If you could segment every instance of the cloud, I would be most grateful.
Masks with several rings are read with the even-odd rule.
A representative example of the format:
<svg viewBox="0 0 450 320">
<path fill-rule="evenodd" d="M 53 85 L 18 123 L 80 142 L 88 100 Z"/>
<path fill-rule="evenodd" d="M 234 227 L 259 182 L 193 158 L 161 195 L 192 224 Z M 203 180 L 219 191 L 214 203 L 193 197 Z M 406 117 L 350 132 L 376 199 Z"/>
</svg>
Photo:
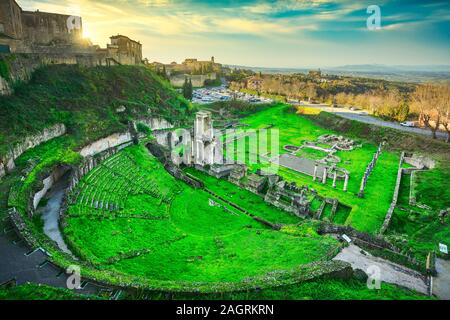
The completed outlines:
<svg viewBox="0 0 450 320">
<path fill-rule="evenodd" d="M 209 55 L 227 54 L 226 50 L 233 50 L 237 56 L 242 52 L 241 56 L 252 54 L 264 56 L 268 52 L 281 48 L 293 55 L 310 51 L 314 60 L 314 50 L 324 52 L 336 52 L 339 48 L 337 43 L 342 42 L 353 47 L 356 55 L 367 37 L 366 26 L 368 0 L 357 1 L 351 0 L 332 1 L 325 0 L 166 0 L 17 0 L 25 10 L 36 10 L 74 14 L 83 16 L 83 26 L 92 37 L 92 41 L 103 46 L 109 41 L 109 36 L 120 32 L 144 43 L 145 54 L 151 57 L 158 53 L 179 58 L 180 56 L 198 53 L 194 48 L 211 49 Z M 416 34 L 425 32 L 425 27 L 449 21 L 450 11 L 443 1 L 423 4 L 416 2 L 410 4 L 409 0 L 377 0 L 382 9 L 382 34 L 388 35 L 392 44 L 392 37 L 401 31 L 403 35 L 398 37 L 398 44 L 406 39 L 405 34 L 409 33 L 413 42 Z M 430 34 L 428 38 L 433 39 L 435 34 Z"/>
</svg>

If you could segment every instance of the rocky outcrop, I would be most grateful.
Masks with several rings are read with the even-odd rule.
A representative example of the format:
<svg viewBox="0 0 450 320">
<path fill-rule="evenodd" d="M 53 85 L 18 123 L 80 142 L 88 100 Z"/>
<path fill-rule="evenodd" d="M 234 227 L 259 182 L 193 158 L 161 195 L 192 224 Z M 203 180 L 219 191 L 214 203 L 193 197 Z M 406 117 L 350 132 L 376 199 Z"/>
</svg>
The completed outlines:
<svg viewBox="0 0 450 320">
<path fill-rule="evenodd" d="M 130 132 L 123 133 L 117 133 L 109 136 L 105 138 L 99 140 L 87 146 L 80 150 L 80 155 L 84 157 L 92 156 L 114 147 L 127 143 L 131 142 L 133 140 L 132 136 Z"/>
<path fill-rule="evenodd" d="M 10 149 L 5 156 L 0 157 L 0 178 L 4 176 L 7 172 L 13 170 L 15 166 L 14 160 L 16 159 L 26 151 L 39 145 L 50 140 L 63 135 L 66 133 L 66 128 L 64 124 L 57 124 L 49 128 L 44 129 L 41 133 L 27 137 L 20 142 L 14 145 L 10 146 Z"/>
</svg>

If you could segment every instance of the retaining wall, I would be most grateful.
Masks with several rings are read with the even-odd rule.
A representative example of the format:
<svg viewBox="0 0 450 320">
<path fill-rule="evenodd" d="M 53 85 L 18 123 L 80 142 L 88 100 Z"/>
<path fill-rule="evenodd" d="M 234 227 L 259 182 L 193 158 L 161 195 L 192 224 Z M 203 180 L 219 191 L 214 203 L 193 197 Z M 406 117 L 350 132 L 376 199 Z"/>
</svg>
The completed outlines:
<svg viewBox="0 0 450 320">
<path fill-rule="evenodd" d="M 123 144 L 131 142 L 133 138 L 131 132 L 127 132 L 123 133 L 117 133 L 101 139 L 97 141 L 86 146 L 79 151 L 80 155 L 84 157 L 84 158 L 98 154 L 104 151 L 115 147 Z"/>
<path fill-rule="evenodd" d="M 382 227 L 380 231 L 381 235 L 382 234 L 386 231 L 388 227 L 397 204 L 400 188 L 401 181 L 403 173 L 403 169 L 402 167 L 404 162 L 405 154 L 404 152 L 403 152 L 400 159 L 399 167 L 397 175 L 397 179 L 392 202 L 386 216 Z"/>
<path fill-rule="evenodd" d="M 52 139 L 56 138 L 65 134 L 66 132 L 66 128 L 64 124 L 57 124 L 49 128 L 44 129 L 41 133 L 24 138 L 22 141 L 10 146 L 10 150 L 5 155 L 0 158 L 0 179 L 8 172 L 14 169 L 15 165 L 14 160 L 16 159 L 26 151 L 39 145 Z"/>
</svg>

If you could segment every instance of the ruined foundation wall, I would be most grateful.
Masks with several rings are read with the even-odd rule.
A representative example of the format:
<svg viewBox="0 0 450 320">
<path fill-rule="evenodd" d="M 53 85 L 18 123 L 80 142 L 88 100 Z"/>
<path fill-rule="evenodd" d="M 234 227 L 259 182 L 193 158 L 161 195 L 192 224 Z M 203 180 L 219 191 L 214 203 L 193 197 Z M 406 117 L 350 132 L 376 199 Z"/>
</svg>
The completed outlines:
<svg viewBox="0 0 450 320">
<path fill-rule="evenodd" d="M 119 133 L 111 135 L 105 138 L 99 140 L 85 147 L 79 152 L 81 156 L 86 157 L 95 155 L 104 151 L 111 148 L 127 143 L 132 141 L 132 136 L 130 132 L 123 133 Z"/>
<path fill-rule="evenodd" d="M 167 121 L 166 119 L 162 118 L 150 117 L 152 118 L 147 118 L 139 119 L 135 122 L 138 123 L 142 123 L 149 127 L 152 131 L 157 130 L 171 129 L 174 128 L 173 124 Z"/>
<path fill-rule="evenodd" d="M 404 161 L 405 157 L 405 153 L 402 153 L 400 160 L 397 176 L 396 184 L 393 196 L 393 200 L 385 218 L 383 225 L 380 231 L 381 235 L 382 234 L 386 231 L 389 226 L 390 222 L 396 206 L 397 204 L 400 188 L 403 172 L 403 168 L 402 168 Z"/>
<path fill-rule="evenodd" d="M 11 86 L 18 82 L 28 82 L 35 70 L 43 66 L 57 64 L 64 64 L 73 65 L 77 64 L 88 67 L 93 66 L 102 65 L 102 61 L 98 60 L 96 56 L 88 52 L 84 52 L 86 49 L 82 47 L 78 48 L 65 45 L 66 46 L 38 47 L 33 47 L 31 50 L 35 53 L 21 54 L 0 54 L 0 60 L 7 64 L 9 79 L 0 79 L 0 95 L 7 95 L 12 94 Z"/>
<path fill-rule="evenodd" d="M 14 145 L 10 146 L 10 150 L 5 155 L 0 158 L 0 178 L 4 176 L 7 172 L 13 170 L 15 166 L 14 160 L 16 159 L 26 151 L 39 145 L 50 140 L 63 135 L 66 133 L 66 128 L 64 124 L 57 124 L 53 126 L 45 129 L 39 134 L 27 137 L 20 142 Z"/>
</svg>

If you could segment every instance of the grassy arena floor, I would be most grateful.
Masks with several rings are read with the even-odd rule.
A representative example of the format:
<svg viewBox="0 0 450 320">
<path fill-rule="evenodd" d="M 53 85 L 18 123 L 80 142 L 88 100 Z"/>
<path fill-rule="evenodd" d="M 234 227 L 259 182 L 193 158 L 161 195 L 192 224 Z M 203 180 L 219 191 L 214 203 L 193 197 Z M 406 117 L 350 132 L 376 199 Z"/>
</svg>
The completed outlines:
<svg viewBox="0 0 450 320">
<path fill-rule="evenodd" d="M 215 199 L 203 191 L 194 189 L 177 181 L 165 171 L 161 164 L 141 145 L 127 148 L 83 179 L 80 192 L 75 203 L 69 207 L 67 225 L 64 232 L 75 251 L 101 269 L 114 270 L 124 273 L 153 279 L 215 282 L 220 281 L 237 281 L 278 270 L 287 270 L 322 258 L 339 244 L 333 238 L 319 236 L 307 224 L 298 226 L 299 231 L 304 228 L 305 232 L 293 232 L 289 230 L 276 231 L 269 229 L 243 214 Z M 94 209 L 91 205 L 93 198 L 111 203 L 115 201 L 124 207 L 119 211 Z M 108 190 L 116 190 L 122 199 L 109 198 Z M 149 191 L 163 194 L 164 201 L 156 201 Z M 154 185 L 153 190 L 146 189 L 148 185 Z M 109 174 L 121 171 L 123 175 Z"/>
<path fill-rule="evenodd" d="M 298 186 L 306 185 L 318 191 L 321 196 L 332 198 L 336 198 L 343 204 L 352 208 L 350 215 L 342 222 L 362 231 L 376 233 L 381 227 L 393 197 L 400 155 L 396 153 L 384 151 L 379 160 L 368 181 L 364 200 L 357 197 L 364 172 L 376 151 L 377 146 L 363 141 L 359 141 L 363 146 L 352 151 L 340 151 L 335 154 L 342 159 L 338 166 L 347 169 L 350 173 L 348 192 L 343 192 L 343 181 L 338 182 L 336 189 L 332 188 L 332 182 L 330 178 L 326 185 L 313 181 L 311 177 L 280 166 L 278 174 L 290 182 L 296 182 Z M 318 127 L 305 117 L 292 112 L 292 108 L 286 105 L 280 104 L 274 107 L 249 116 L 241 121 L 251 129 L 262 129 L 271 126 L 279 131 L 280 140 L 279 147 L 279 154 L 286 153 L 283 147 L 289 145 L 301 146 L 306 141 L 314 141 L 323 134 L 331 134 L 335 132 Z M 260 168 L 257 164 L 253 169 Z M 312 159 L 316 160 L 313 154 Z"/>
<path fill-rule="evenodd" d="M 235 184 L 223 179 L 218 179 L 205 173 L 199 171 L 193 168 L 186 168 L 185 171 L 205 183 L 208 189 L 227 200 L 236 204 L 241 207 L 246 208 L 251 213 L 262 218 L 267 220 L 272 223 L 277 224 L 295 224 L 300 222 L 300 218 L 286 212 L 266 203 L 263 198 L 251 192 L 236 186 Z"/>
</svg>

